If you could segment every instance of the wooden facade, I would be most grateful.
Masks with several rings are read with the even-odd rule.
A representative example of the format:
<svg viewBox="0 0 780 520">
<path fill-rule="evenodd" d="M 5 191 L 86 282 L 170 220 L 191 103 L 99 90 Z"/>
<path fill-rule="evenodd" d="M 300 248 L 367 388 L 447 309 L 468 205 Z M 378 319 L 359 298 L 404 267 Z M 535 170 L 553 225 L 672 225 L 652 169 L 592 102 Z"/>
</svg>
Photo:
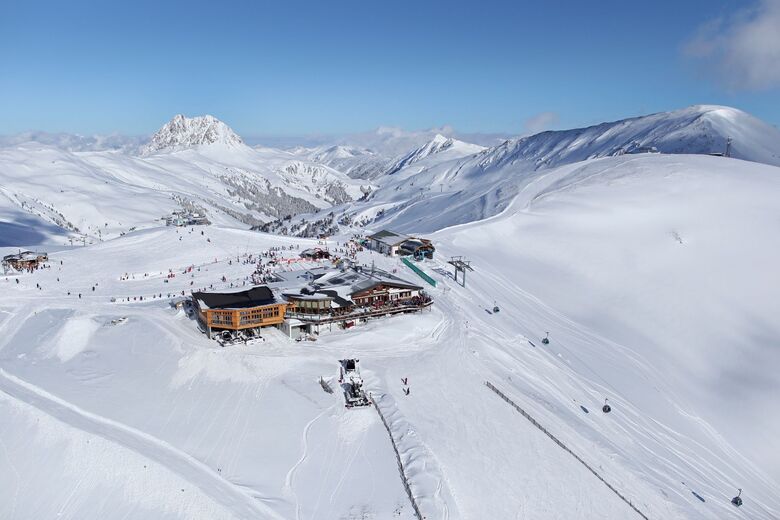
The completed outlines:
<svg viewBox="0 0 780 520">
<path fill-rule="evenodd" d="M 193 292 L 193 302 L 197 310 L 199 320 L 206 329 L 210 338 L 212 329 L 237 331 L 270 326 L 277 326 L 283 323 L 287 306 L 286 302 L 276 300 L 271 290 L 266 286 L 258 286 L 247 290 L 235 292 L 219 293 Z"/>
<path fill-rule="evenodd" d="M 389 283 L 385 284 L 383 283 L 352 294 L 352 300 L 359 306 L 368 306 L 397 301 L 402 302 L 413 298 L 419 296 L 421 288 L 410 286 L 401 286 Z"/>
<path fill-rule="evenodd" d="M 273 303 L 275 304 L 261 306 L 237 309 L 205 309 L 199 311 L 203 322 L 210 328 L 218 329 L 241 330 L 251 328 L 280 325 L 283 321 L 287 306 L 287 303 Z"/>
</svg>

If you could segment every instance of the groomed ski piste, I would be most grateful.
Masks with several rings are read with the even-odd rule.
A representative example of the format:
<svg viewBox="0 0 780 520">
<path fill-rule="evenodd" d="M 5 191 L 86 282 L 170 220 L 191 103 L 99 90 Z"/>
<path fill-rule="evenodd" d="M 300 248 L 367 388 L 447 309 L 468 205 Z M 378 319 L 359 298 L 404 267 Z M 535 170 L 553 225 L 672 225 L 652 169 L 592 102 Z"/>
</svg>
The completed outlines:
<svg viewBox="0 0 780 520">
<path fill-rule="evenodd" d="M 266 341 L 223 347 L 200 332 L 195 321 L 169 305 L 168 293 L 239 284 L 254 270 L 239 259 L 274 247 L 317 247 L 317 240 L 275 236 L 227 227 L 149 229 L 84 248 L 49 249 L 50 269 L 0 278 L 0 518 L 415 519 L 402 476 L 425 519 L 621 519 L 641 517 L 570 453 L 577 455 L 649 519 L 771 519 L 780 517 L 778 419 L 773 414 L 778 393 L 780 282 L 773 268 L 780 264 L 777 168 L 724 158 L 650 155 L 599 159 L 553 169 L 525 187 L 504 212 L 485 220 L 448 228 L 433 234 L 437 258 L 417 264 L 437 280 L 432 308 L 421 313 L 382 318 L 345 330 L 323 331 L 315 342 L 293 342 L 276 329 L 262 333 Z M 362 378 L 376 405 L 346 410 L 342 394 L 323 391 L 322 380 L 337 388 L 340 359 L 359 358 Z M 357 260 L 413 279 L 416 275 L 398 259 L 363 250 Z M 449 256 L 469 258 L 474 268 L 463 287 L 452 279 Z M 570 450 L 565 450 L 485 385 L 490 382 Z M 331 248 L 348 239 L 348 234 L 327 240 Z M 741 508 L 729 501 L 743 487 Z M 387 420 L 393 443 L 376 410 Z M 607 398 L 613 411 L 600 411 Z M 179 274 L 165 283 L 169 269 Z"/>
</svg>

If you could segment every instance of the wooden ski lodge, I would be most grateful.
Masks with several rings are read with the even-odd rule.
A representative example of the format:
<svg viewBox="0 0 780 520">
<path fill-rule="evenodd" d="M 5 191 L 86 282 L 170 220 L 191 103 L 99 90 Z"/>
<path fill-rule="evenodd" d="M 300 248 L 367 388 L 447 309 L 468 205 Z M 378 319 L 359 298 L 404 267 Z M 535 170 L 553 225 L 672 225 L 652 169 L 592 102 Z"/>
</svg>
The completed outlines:
<svg viewBox="0 0 780 520">
<path fill-rule="evenodd" d="M 320 268 L 286 272 L 275 281 L 245 290 L 226 292 L 192 292 L 192 302 L 199 323 L 210 339 L 215 334 L 224 336 L 253 337 L 261 327 L 277 327 L 293 339 L 311 333 L 319 333 L 323 326 L 330 328 L 334 325 L 346 328 L 373 318 L 405 313 L 419 312 L 432 304 L 432 300 L 421 287 L 379 269 L 358 266 L 338 269 Z"/>
<path fill-rule="evenodd" d="M 284 320 L 287 303 L 276 299 L 271 289 L 266 286 L 258 286 L 250 289 L 236 292 L 193 292 L 192 295 L 199 322 L 206 329 L 209 339 L 214 330 L 231 330 L 235 331 L 270 326 L 279 326 Z"/>
</svg>

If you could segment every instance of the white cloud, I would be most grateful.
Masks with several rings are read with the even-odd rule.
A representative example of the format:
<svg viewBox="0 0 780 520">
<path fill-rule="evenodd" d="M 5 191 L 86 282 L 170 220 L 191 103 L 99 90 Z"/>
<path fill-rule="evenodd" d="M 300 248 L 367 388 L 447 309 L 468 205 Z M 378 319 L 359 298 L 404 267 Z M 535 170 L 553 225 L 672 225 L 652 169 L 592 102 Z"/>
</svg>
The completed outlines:
<svg viewBox="0 0 780 520">
<path fill-rule="evenodd" d="M 557 123 L 559 119 L 559 115 L 556 112 L 542 112 L 534 115 L 525 120 L 523 126 L 523 132 L 528 135 L 532 135 L 546 130 Z"/>
<path fill-rule="evenodd" d="M 721 18 L 709 21 L 701 26 L 696 35 L 684 46 L 684 51 L 687 56 L 700 60 L 703 66 L 729 88 L 741 90 L 766 90 L 780 87 L 780 0 L 759 0 L 754 7 L 740 11 L 728 19 Z"/>
</svg>

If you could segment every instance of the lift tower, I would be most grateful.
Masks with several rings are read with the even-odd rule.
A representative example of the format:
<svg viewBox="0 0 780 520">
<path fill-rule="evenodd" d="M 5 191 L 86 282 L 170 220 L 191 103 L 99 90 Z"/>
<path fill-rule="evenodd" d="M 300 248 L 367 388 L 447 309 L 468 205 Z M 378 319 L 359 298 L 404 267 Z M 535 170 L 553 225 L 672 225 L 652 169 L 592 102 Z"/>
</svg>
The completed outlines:
<svg viewBox="0 0 780 520">
<path fill-rule="evenodd" d="M 470 265 L 470 261 L 465 259 L 461 256 L 454 256 L 447 262 L 452 265 L 453 265 L 455 269 L 454 276 L 456 283 L 458 282 L 458 272 L 462 273 L 461 280 L 460 284 L 465 288 L 466 280 L 466 271 L 473 271 L 473 269 Z"/>
</svg>

